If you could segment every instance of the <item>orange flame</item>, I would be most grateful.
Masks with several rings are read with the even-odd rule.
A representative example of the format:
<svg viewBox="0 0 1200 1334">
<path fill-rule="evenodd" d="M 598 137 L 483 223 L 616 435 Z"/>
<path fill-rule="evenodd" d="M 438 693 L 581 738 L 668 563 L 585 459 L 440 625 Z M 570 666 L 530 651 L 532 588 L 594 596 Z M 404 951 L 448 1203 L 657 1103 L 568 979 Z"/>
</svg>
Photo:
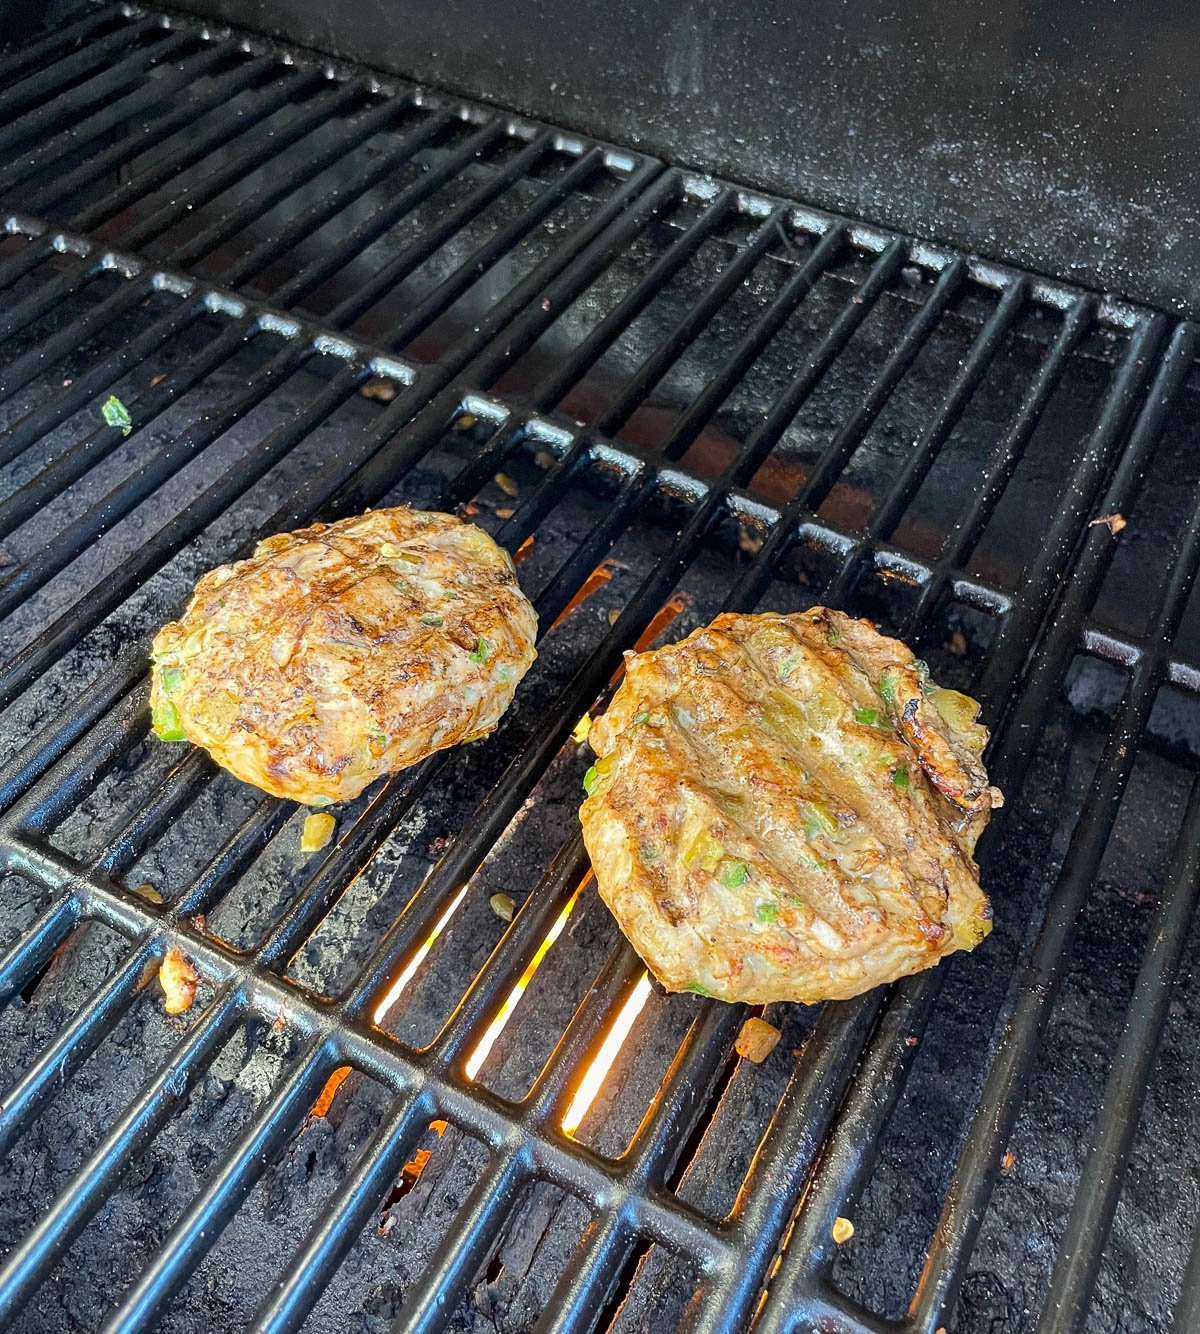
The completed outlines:
<svg viewBox="0 0 1200 1334">
<path fill-rule="evenodd" d="M 639 653 L 645 651 L 662 632 L 677 619 L 690 604 L 690 599 L 686 593 L 679 592 L 671 596 L 655 614 L 635 643 L 633 651 Z M 616 683 L 624 675 L 625 665 L 622 660 L 610 679 L 610 684 Z"/>
<path fill-rule="evenodd" d="M 448 906 L 428 937 L 390 988 L 375 1010 L 373 1018 L 376 1025 L 380 1024 L 392 1006 L 405 989 L 430 951 L 439 936 L 449 923 L 466 894 L 468 886 L 464 884 Z"/>
<path fill-rule="evenodd" d="M 324 1117 L 329 1110 L 336 1094 L 341 1085 L 351 1072 L 352 1067 L 346 1066 L 335 1069 L 329 1077 L 322 1091 L 310 1112 L 311 1116 L 315 1118 Z"/>
<path fill-rule="evenodd" d="M 556 619 L 551 628 L 555 628 L 571 615 L 578 607 L 600 589 L 607 585 L 613 577 L 614 568 L 606 562 L 594 568 Z"/>
<path fill-rule="evenodd" d="M 468 1078 L 474 1080 L 550 948 L 558 937 L 575 906 L 582 888 L 582 883 L 563 908 L 520 978 L 513 987 L 478 1044 L 470 1056 L 465 1067 Z"/>
<path fill-rule="evenodd" d="M 618 1015 L 580 1085 L 562 1121 L 562 1129 L 570 1135 L 577 1130 L 594 1100 L 651 992 L 651 985 L 647 974 L 643 973 Z"/>
<path fill-rule="evenodd" d="M 671 596 L 654 615 L 644 631 L 635 644 L 635 651 L 642 652 L 691 604 L 690 596 L 682 591 Z"/>
</svg>

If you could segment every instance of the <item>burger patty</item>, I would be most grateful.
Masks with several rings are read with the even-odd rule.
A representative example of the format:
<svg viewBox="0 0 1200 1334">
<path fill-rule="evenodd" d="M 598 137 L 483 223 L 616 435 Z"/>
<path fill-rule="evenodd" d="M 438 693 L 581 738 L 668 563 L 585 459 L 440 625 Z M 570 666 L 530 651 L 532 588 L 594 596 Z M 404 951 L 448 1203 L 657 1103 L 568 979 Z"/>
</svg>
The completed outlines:
<svg viewBox="0 0 1200 1334">
<path fill-rule="evenodd" d="M 200 579 L 182 618 L 163 627 L 154 640 L 151 701 L 154 730 L 165 740 L 190 739 L 238 777 L 278 796 L 314 805 L 353 798 L 377 777 L 410 766 L 433 752 L 493 731 L 535 656 L 536 614 L 517 583 L 510 557 L 484 531 L 453 516 L 400 507 L 267 538 L 249 559 L 212 570 Z"/>
<path fill-rule="evenodd" d="M 581 819 L 600 894 L 650 970 L 665 987 L 751 1003 L 842 999 L 930 966 L 954 951 L 974 948 L 991 930 L 991 909 L 980 887 L 972 850 L 992 811 L 1004 801 L 980 763 L 988 732 L 976 723 L 978 704 L 958 692 L 939 688 L 905 645 L 840 612 L 816 608 L 800 614 L 722 615 L 678 644 L 628 658 L 624 681 L 589 737 L 599 759 L 588 775 Z"/>
</svg>

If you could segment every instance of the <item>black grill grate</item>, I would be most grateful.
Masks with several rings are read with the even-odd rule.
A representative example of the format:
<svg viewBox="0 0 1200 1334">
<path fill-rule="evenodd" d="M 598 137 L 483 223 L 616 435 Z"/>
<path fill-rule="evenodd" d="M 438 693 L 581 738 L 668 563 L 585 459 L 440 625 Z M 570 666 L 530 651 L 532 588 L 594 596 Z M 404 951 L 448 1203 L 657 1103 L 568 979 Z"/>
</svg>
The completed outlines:
<svg viewBox="0 0 1200 1334">
<path fill-rule="evenodd" d="M 1077 943 L 1142 766 L 1162 766 L 1159 864 L 1170 868 L 1138 919 L 1111 1049 L 1069 1132 L 1081 1141 L 1045 1240 L 1022 1260 L 1030 1311 L 1011 1328 L 1081 1329 L 1096 1287 L 1109 1300 L 1108 1244 L 1183 961 L 1198 882 L 1192 587 L 1200 538 L 1192 438 L 1196 329 L 1187 324 L 691 176 L 646 158 L 177 20 L 110 7 L 0 62 L 0 188 L 11 214 L 0 250 L 0 401 L 3 808 L 5 1052 L 22 1054 L 0 1106 L 0 1142 L 17 1172 L 44 1175 L 31 1212 L 13 1198 L 0 1293 L 4 1327 L 133 1329 L 164 1321 L 345 1329 L 348 1312 L 315 1305 L 401 1242 L 419 1254 L 395 1328 L 470 1327 L 517 1225 L 552 1186 L 583 1206 L 554 1270 L 486 1324 L 587 1329 L 599 1321 L 687 1329 L 933 1330 L 949 1323 Z M 731 1057 L 741 1011 L 690 998 L 646 996 L 640 964 L 596 907 L 572 812 L 583 756 L 571 729 L 605 694 L 626 648 L 684 632 L 724 607 L 805 606 L 822 600 L 867 613 L 926 649 L 939 675 L 978 692 L 997 730 L 990 763 L 1013 805 L 983 850 L 1000 926 L 980 955 L 846 1005 L 772 1015 L 795 1041 L 759 1071 Z M 488 745 L 431 759 L 346 808 L 327 855 L 298 859 L 294 808 L 241 790 L 202 757 L 146 744 L 145 642 L 203 568 L 245 552 L 257 535 L 399 499 L 473 512 L 523 563 L 544 627 L 538 674 Z M 82 1245 L 144 1186 L 134 1169 L 185 1117 L 238 1034 L 281 1047 L 263 1095 L 85 1320 L 56 1306 Z M 831 1226 L 874 1201 L 892 1124 L 919 1121 L 909 1091 L 957 1003 L 979 1046 L 950 1076 L 953 1131 L 928 1149 L 935 1209 L 904 1259 L 837 1250 Z M 250 1307 L 222 1313 L 198 1278 L 222 1234 L 244 1236 L 250 1201 L 331 1097 L 359 1135 L 329 1171 L 328 1194 L 281 1243 Z M 173 943 L 204 973 L 199 1002 L 73 1155 L 46 1158 L 37 1129 L 131 1015 L 157 1014 L 153 967 Z M 1010 848 L 1044 817 L 1031 786 L 1056 738 L 1085 769 L 1048 813 L 1058 840 L 1022 879 Z M 586 1121 L 570 1134 L 561 1122 L 613 1022 L 635 994 L 645 1008 Z M 437 1175 L 454 1186 L 444 1229 L 377 1226 L 412 1182 Z M 483 908 L 492 883 L 513 889 L 520 911 L 506 927 Z M 48 1031 L 38 1016 L 74 971 L 85 983 Z M 136 424 L 128 442 L 97 415 L 115 391 Z M 1182 1197 L 1156 1243 L 1177 1255 L 1190 1201 Z M 1174 1325 L 1189 1330 L 1200 1287 L 1193 1262 Z M 1172 1291 L 1138 1326 L 1167 1328 Z M 1127 536 L 1093 519 L 1121 514 Z"/>
</svg>

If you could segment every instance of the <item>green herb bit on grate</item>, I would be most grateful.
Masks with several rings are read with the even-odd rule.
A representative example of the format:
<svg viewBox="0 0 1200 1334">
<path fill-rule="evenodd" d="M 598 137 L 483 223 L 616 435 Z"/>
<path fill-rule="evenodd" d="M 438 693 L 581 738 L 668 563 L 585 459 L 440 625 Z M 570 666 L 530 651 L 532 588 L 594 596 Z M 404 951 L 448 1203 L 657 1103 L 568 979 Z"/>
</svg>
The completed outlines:
<svg viewBox="0 0 1200 1334">
<path fill-rule="evenodd" d="M 115 396 L 110 396 L 104 403 L 101 409 L 104 421 L 108 426 L 121 429 L 124 436 L 128 436 L 133 428 L 131 415 L 122 401 Z"/>
</svg>

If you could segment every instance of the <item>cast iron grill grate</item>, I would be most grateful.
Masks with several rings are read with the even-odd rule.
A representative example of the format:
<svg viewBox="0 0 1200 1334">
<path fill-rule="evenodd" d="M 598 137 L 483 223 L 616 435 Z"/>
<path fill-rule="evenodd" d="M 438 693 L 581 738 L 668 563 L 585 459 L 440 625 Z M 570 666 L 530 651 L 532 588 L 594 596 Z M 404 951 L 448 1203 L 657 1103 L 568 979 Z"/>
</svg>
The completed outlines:
<svg viewBox="0 0 1200 1334">
<path fill-rule="evenodd" d="M 674 170 L 648 158 L 178 20 L 114 6 L 0 61 L 0 188 L 8 213 L 0 254 L 0 572 L 3 910 L 0 1139 L 6 1155 L 0 1306 L 6 1328 L 527 1328 L 933 1330 L 1019 1328 L 1194 1328 L 1200 1264 L 1182 1281 L 1198 1163 L 1188 1118 L 1199 803 L 1196 793 L 1198 403 L 1193 326 Z M 685 633 L 724 607 L 798 607 L 823 600 L 875 617 L 922 648 L 940 678 L 976 691 L 996 729 L 990 762 L 1012 805 L 982 850 L 999 926 L 980 954 L 847 1005 L 771 1013 L 786 1039 L 762 1068 L 731 1056 L 741 1011 L 654 992 L 594 897 L 573 816 L 585 755 L 571 731 L 608 691 L 624 650 Z M 400 499 L 468 511 L 517 555 L 543 625 L 537 670 L 495 737 L 397 776 L 340 812 L 337 842 L 318 858 L 298 856 L 296 810 L 236 785 L 201 756 L 146 742 L 145 642 L 203 570 L 272 531 Z M 158 959 L 177 944 L 205 979 L 192 1011 L 168 1022 L 152 983 Z M 128 440 L 99 418 L 110 393 L 130 409 Z M 838 1250 L 830 1234 L 838 1215 L 856 1220 L 856 1241 Z M 584 1107 L 580 1091 L 606 1049 L 613 1060 Z M 486 906 L 498 889 L 517 901 L 511 925 Z"/>
</svg>

